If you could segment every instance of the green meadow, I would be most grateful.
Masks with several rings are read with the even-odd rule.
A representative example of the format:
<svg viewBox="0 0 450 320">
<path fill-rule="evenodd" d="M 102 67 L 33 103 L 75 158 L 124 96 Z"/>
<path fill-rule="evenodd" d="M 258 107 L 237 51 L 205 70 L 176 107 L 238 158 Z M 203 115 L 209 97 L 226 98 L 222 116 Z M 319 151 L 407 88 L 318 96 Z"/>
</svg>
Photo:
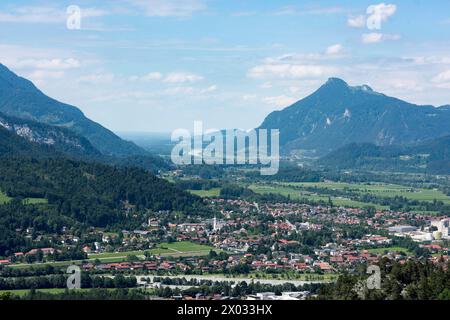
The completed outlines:
<svg viewBox="0 0 450 320">
<path fill-rule="evenodd" d="M 213 188 L 209 190 L 187 190 L 191 193 L 198 196 L 203 197 L 216 197 L 220 195 L 220 188 Z"/>
<path fill-rule="evenodd" d="M 348 207 L 360 208 L 369 206 L 373 206 L 379 209 L 387 209 L 387 207 L 372 203 L 368 203 L 362 202 L 340 197 L 335 197 L 324 194 L 317 194 L 309 192 L 304 190 L 300 190 L 289 186 L 289 184 L 280 184 L 278 185 L 250 185 L 249 188 L 253 191 L 260 194 L 268 194 L 270 193 L 279 194 L 287 197 L 288 196 L 292 199 L 299 199 L 297 200 L 305 199 L 311 201 L 323 201 L 328 202 L 329 199 L 331 199 L 334 205 Z"/>
<path fill-rule="evenodd" d="M 46 204 L 48 203 L 47 199 L 39 198 L 25 198 L 23 201 L 23 203 L 27 205 L 40 204 Z M 4 193 L 0 191 L 0 205 L 9 203 L 9 202 L 13 199 L 9 197 Z"/>
<path fill-rule="evenodd" d="M 131 251 L 119 252 L 107 253 L 93 254 L 89 255 L 89 260 L 102 259 L 100 260 L 111 258 L 125 258 L 132 255 L 139 256 L 143 255 L 147 252 L 153 255 L 165 255 L 188 254 L 209 253 L 209 251 L 215 249 L 212 247 L 198 244 L 186 241 L 181 242 L 165 243 L 158 244 L 155 248 L 143 251 Z"/>
<path fill-rule="evenodd" d="M 17 290 L 0 290 L 0 295 L 9 293 L 10 294 L 14 296 L 22 297 L 29 293 L 32 290 L 28 289 L 21 289 Z M 65 292 L 67 290 L 64 288 L 50 288 L 48 289 L 36 289 L 36 292 L 40 292 L 50 294 L 61 294 Z M 85 292 L 95 290 L 105 290 L 104 289 L 88 288 L 82 288 L 78 289 L 72 289 L 78 292 Z M 118 289 L 111 288 L 110 289 L 106 289 L 107 290 L 110 291 L 116 290 Z"/>
<path fill-rule="evenodd" d="M 24 263 L 20 264 L 15 264 L 8 266 L 11 268 L 27 268 L 31 266 L 36 267 L 43 267 L 49 265 L 61 267 L 74 264 L 77 265 L 90 261 L 99 260 L 103 263 L 113 263 L 126 261 L 129 256 L 136 256 L 139 258 L 143 258 L 146 252 L 152 255 L 156 255 L 180 257 L 199 256 L 203 256 L 208 255 L 211 250 L 216 250 L 213 247 L 194 243 L 186 241 L 181 242 L 167 243 L 160 243 L 154 248 L 149 250 L 116 252 L 108 252 L 96 254 L 89 254 L 87 260 L 82 260 L 47 262 L 28 264 Z"/>
<path fill-rule="evenodd" d="M 0 204 L 4 204 L 9 202 L 12 199 L 7 196 L 7 195 L 0 191 Z"/>
<path fill-rule="evenodd" d="M 448 196 L 436 189 L 431 189 L 415 188 L 406 186 L 391 184 L 379 184 L 377 183 L 365 184 L 330 182 L 308 183 L 283 183 L 282 185 L 301 187 L 313 187 L 324 188 L 334 190 L 347 190 L 363 194 L 372 194 L 381 197 L 390 197 L 401 196 L 411 200 L 424 201 L 431 201 L 435 200 L 442 201 L 445 203 L 450 203 L 450 196 Z"/>
</svg>

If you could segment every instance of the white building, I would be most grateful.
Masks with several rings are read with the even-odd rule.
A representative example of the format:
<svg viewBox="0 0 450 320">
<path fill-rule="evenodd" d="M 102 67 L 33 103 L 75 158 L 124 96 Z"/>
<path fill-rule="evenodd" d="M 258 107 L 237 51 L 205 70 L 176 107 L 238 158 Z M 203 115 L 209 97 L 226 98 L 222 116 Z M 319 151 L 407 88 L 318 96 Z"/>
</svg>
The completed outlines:
<svg viewBox="0 0 450 320">
<path fill-rule="evenodd" d="M 438 233 L 440 233 L 442 238 L 447 239 L 449 238 L 450 220 L 448 217 L 447 219 L 435 220 L 431 221 L 431 226 L 436 228 Z"/>
</svg>

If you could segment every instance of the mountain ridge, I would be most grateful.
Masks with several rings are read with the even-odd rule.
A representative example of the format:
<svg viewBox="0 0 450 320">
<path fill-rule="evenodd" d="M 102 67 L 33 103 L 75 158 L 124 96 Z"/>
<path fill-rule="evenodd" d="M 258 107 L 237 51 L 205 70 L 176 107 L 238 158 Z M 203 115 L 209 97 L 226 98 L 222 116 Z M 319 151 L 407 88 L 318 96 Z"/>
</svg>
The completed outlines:
<svg viewBox="0 0 450 320">
<path fill-rule="evenodd" d="M 344 80 L 337 78 L 329 78 L 327 82 L 310 95 L 302 99 L 282 110 L 273 112 L 266 117 L 259 129 L 280 129 L 280 145 L 283 153 L 288 154 L 298 152 L 319 157 L 350 143 L 373 143 L 381 146 L 385 145 L 413 143 L 427 140 L 450 134 L 450 108 L 445 107 L 437 108 L 430 105 L 417 105 L 374 91 L 369 85 L 350 86 Z"/>
<path fill-rule="evenodd" d="M 15 141 L 22 146 L 22 150 L 27 150 L 26 146 L 13 136 L 15 135 L 30 143 L 28 148 L 34 155 L 38 151 L 45 154 L 52 150 L 57 153 L 63 154 L 67 156 L 71 156 L 83 158 L 99 158 L 101 154 L 86 138 L 79 136 L 72 132 L 64 128 L 44 124 L 28 120 L 6 116 L 0 113 L 0 129 L 7 131 L 11 134 L 7 135 L 3 134 L 3 138 L 0 144 L 11 144 L 11 141 Z M 12 147 L 10 153 L 13 153 L 14 148 Z"/>
<path fill-rule="evenodd" d="M 64 127 L 71 131 L 88 139 L 93 146 L 105 155 L 118 156 L 138 156 L 146 155 L 147 152 L 131 142 L 123 140 L 112 132 L 99 124 L 87 118 L 77 107 L 64 103 L 58 101 L 46 95 L 41 91 L 30 81 L 15 74 L 4 65 L 0 63 L 0 112 L 4 113 L 5 115 L 38 122 L 53 126 Z"/>
</svg>

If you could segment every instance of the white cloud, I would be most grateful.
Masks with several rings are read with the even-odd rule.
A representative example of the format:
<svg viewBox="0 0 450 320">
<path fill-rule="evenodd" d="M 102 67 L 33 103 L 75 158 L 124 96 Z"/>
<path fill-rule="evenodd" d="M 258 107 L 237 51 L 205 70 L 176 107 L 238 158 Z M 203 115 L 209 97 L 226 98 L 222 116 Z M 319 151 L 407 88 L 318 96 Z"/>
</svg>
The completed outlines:
<svg viewBox="0 0 450 320">
<path fill-rule="evenodd" d="M 388 40 L 398 40 L 402 37 L 400 35 L 392 34 L 385 34 L 373 32 L 374 33 L 371 33 L 363 34 L 361 39 L 363 43 L 368 44 L 376 43 Z"/>
<path fill-rule="evenodd" d="M 435 86 L 442 89 L 450 89 L 450 69 L 440 73 L 434 77 L 432 78 L 432 82 L 435 83 Z"/>
<path fill-rule="evenodd" d="M 60 79 L 64 76 L 64 72 L 62 71 L 56 71 L 40 70 L 36 70 L 29 74 L 28 75 L 27 77 L 34 81 L 39 80 L 59 79 Z"/>
<path fill-rule="evenodd" d="M 163 82 L 168 83 L 184 83 L 189 82 L 191 83 L 200 81 L 204 79 L 202 76 L 190 73 L 185 73 L 176 72 L 168 74 L 164 79 Z"/>
<path fill-rule="evenodd" d="M 257 95 L 255 94 L 245 94 L 247 95 L 243 95 L 242 98 L 245 101 L 251 101 L 256 99 L 257 97 Z"/>
<path fill-rule="evenodd" d="M 450 89 L 450 82 L 446 83 L 438 84 L 435 86 L 441 89 Z"/>
<path fill-rule="evenodd" d="M 320 77 L 333 72 L 334 68 L 326 66 L 320 65 L 292 64 L 270 63 L 272 64 L 265 64 L 256 66 L 249 70 L 248 76 L 252 78 L 268 78 L 272 77 L 281 78 L 290 78 L 294 79 L 303 78 Z"/>
<path fill-rule="evenodd" d="M 429 55 L 425 56 L 419 55 L 420 56 L 404 57 L 402 58 L 405 60 L 412 61 L 416 64 L 418 65 L 437 64 L 450 64 L 450 56 L 448 55 L 438 56 L 440 55 Z"/>
<path fill-rule="evenodd" d="M 0 21 L 3 22 L 33 23 L 56 23 L 64 21 L 67 17 L 67 16 L 64 10 L 53 7 L 34 7 L 28 6 L 26 7 L 18 7 L 14 8 L 11 12 L 0 12 Z"/>
<path fill-rule="evenodd" d="M 167 17 L 172 16 L 181 17 L 192 16 L 194 13 L 205 10 L 206 6 L 203 0 L 128 0 L 128 2 L 136 6 L 145 11 L 146 16 L 152 16 Z"/>
<path fill-rule="evenodd" d="M 115 79 L 115 78 L 114 74 L 110 73 L 95 73 L 97 74 L 93 74 L 82 76 L 78 78 L 78 82 L 83 83 L 93 84 L 97 84 L 112 83 Z"/>
<path fill-rule="evenodd" d="M 272 83 L 268 82 L 266 82 L 262 84 L 261 83 L 260 88 L 265 89 L 269 89 L 273 87 Z"/>
<path fill-rule="evenodd" d="M 33 68 L 37 69 L 58 70 L 64 70 L 78 68 L 82 65 L 77 59 L 69 58 L 67 59 L 55 58 L 53 59 L 25 59 L 17 61 L 14 65 L 17 68 Z"/>
<path fill-rule="evenodd" d="M 208 93 L 216 91 L 219 88 L 215 85 L 212 85 L 203 90 L 204 93 Z"/>
<path fill-rule="evenodd" d="M 17 23 L 64 23 L 68 16 L 66 12 L 66 8 L 49 7 L 41 6 L 23 6 L 14 8 L 9 12 L 0 12 L 0 22 Z M 103 16 L 109 14 L 109 12 L 100 9 L 92 8 L 81 8 L 81 12 L 82 18 L 86 18 Z"/>
<path fill-rule="evenodd" d="M 179 95 L 177 94 L 189 95 L 194 94 L 195 90 L 195 88 L 191 87 L 175 87 L 171 88 L 168 88 L 163 91 L 164 94 L 169 95 Z"/>
<path fill-rule="evenodd" d="M 343 46 L 340 44 L 334 44 L 336 45 L 332 45 L 327 48 L 326 53 L 328 55 L 334 55 L 338 54 L 343 51 Z"/>
<path fill-rule="evenodd" d="M 159 72 L 150 72 L 142 76 L 132 76 L 128 79 L 131 81 L 149 81 L 160 80 L 163 78 L 163 74 Z"/>
<path fill-rule="evenodd" d="M 372 5 L 367 8 L 367 13 L 369 16 L 367 23 L 370 24 L 370 20 L 382 22 L 386 22 L 390 16 L 394 15 L 397 9 L 397 6 L 393 4 L 389 4 L 381 3 L 380 4 Z"/>
<path fill-rule="evenodd" d="M 169 95 L 180 95 L 178 94 L 185 95 L 198 95 L 211 93 L 216 91 L 217 90 L 217 86 L 216 85 L 212 85 L 206 88 L 196 88 L 189 86 L 185 86 L 181 87 L 181 86 L 170 88 L 165 89 L 162 94 Z"/>
<path fill-rule="evenodd" d="M 193 73 L 175 72 L 169 73 L 166 75 L 160 72 L 151 72 L 142 76 L 133 76 L 129 77 L 129 81 L 151 81 L 160 80 L 164 83 L 174 84 L 177 83 L 192 83 L 200 81 L 205 78 L 201 76 Z"/>
<path fill-rule="evenodd" d="M 438 83 L 450 81 L 450 69 L 440 73 L 434 77 L 433 77 L 432 81 L 436 83 Z"/>
<path fill-rule="evenodd" d="M 42 63 L 45 61 L 59 60 L 66 61 L 70 59 L 74 56 L 73 52 L 69 52 L 63 49 L 49 48 L 37 48 L 26 46 L 15 45 L 5 44 L 0 43 L 0 62 L 1 62 L 12 68 L 25 68 L 23 61 L 29 61 Z"/>
<path fill-rule="evenodd" d="M 234 17 L 246 17 L 256 15 L 256 12 L 252 11 L 242 11 L 238 12 L 235 12 L 231 14 Z"/>
<path fill-rule="evenodd" d="M 347 25 L 350 27 L 357 28 L 364 28 L 366 25 L 366 17 L 363 15 L 359 15 L 357 16 L 352 16 L 348 17 L 347 21 Z"/>
<path fill-rule="evenodd" d="M 401 38 L 401 36 L 397 34 L 383 34 L 382 40 L 384 41 L 385 40 L 389 40 L 393 41 L 400 40 Z"/>
<path fill-rule="evenodd" d="M 294 86 L 290 86 L 292 87 L 289 87 L 289 91 L 294 94 L 297 94 L 302 91 L 302 88 Z"/>
<path fill-rule="evenodd" d="M 368 43 L 376 43 L 382 41 L 383 35 L 384 34 L 378 33 L 370 33 L 368 34 L 363 34 L 362 37 L 362 42 L 367 44 Z"/>
<path fill-rule="evenodd" d="M 263 98 L 262 101 L 266 104 L 275 107 L 286 107 L 293 104 L 295 101 L 296 103 L 296 99 L 283 95 L 279 95 L 281 96 L 275 96 Z"/>
<path fill-rule="evenodd" d="M 142 77 L 142 80 L 146 81 L 153 80 L 157 80 L 162 79 L 163 75 L 159 72 L 150 72 Z"/>
<path fill-rule="evenodd" d="M 381 23 L 386 22 L 390 17 L 394 15 L 397 9 L 397 5 L 392 4 L 379 3 L 381 4 L 370 5 L 366 10 L 366 15 L 353 15 L 348 17 L 347 22 L 347 26 L 354 28 L 362 28 L 366 27 L 371 30 L 377 29 L 377 30 L 381 29 Z"/>
<path fill-rule="evenodd" d="M 340 13 L 344 11 L 345 10 L 341 7 L 334 6 L 328 7 L 312 7 L 304 8 L 300 9 L 294 6 L 284 6 L 276 11 L 273 15 L 324 15 Z"/>
<path fill-rule="evenodd" d="M 332 53 L 333 50 L 338 51 L 343 51 L 344 47 L 340 44 L 335 44 L 325 49 L 324 53 L 306 53 L 308 54 L 300 53 L 294 53 L 284 54 L 280 56 L 276 57 L 268 57 L 263 60 L 265 64 L 291 63 L 294 64 L 316 64 L 322 61 L 330 61 L 335 59 L 333 58 L 342 58 L 343 56 L 342 54 L 338 55 L 339 54 L 327 54 L 327 51 L 331 51 L 328 53 Z"/>
<path fill-rule="evenodd" d="M 404 78 L 396 77 L 388 77 L 388 79 L 386 79 L 384 84 L 389 87 L 393 90 L 406 92 L 417 91 L 423 91 L 423 87 L 417 80 L 413 79 Z"/>
</svg>

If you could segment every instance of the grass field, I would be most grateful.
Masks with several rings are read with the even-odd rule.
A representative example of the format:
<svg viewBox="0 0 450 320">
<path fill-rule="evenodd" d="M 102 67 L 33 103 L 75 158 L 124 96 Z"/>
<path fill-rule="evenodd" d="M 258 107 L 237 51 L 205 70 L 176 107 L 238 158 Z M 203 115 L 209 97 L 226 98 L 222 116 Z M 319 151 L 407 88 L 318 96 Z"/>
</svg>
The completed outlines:
<svg viewBox="0 0 450 320">
<path fill-rule="evenodd" d="M 9 293 L 16 296 L 23 296 L 27 294 L 30 290 L 31 289 L 21 289 L 19 290 L 0 290 L 0 294 Z M 46 293 L 57 294 L 66 292 L 64 288 L 52 288 L 50 289 L 38 289 L 35 291 Z M 93 289 L 75 289 L 78 291 L 86 291 L 91 290 Z"/>
<path fill-rule="evenodd" d="M 278 194 L 285 196 L 290 196 L 291 199 L 306 199 L 312 201 L 323 201 L 327 202 L 329 199 L 329 195 L 317 194 L 313 194 L 309 192 L 296 189 L 286 184 L 276 186 L 272 185 L 250 185 L 249 188 L 255 192 L 261 194 L 273 193 Z M 388 207 L 379 205 L 377 204 L 360 202 L 349 199 L 338 197 L 331 197 L 333 204 L 339 206 L 360 208 L 369 206 L 373 206 L 379 209 L 387 209 Z"/>
<path fill-rule="evenodd" d="M 48 202 L 48 200 L 47 199 L 39 198 L 27 198 L 24 200 L 24 204 L 30 205 L 35 204 L 47 204 Z"/>
<path fill-rule="evenodd" d="M 198 196 L 203 197 L 215 197 L 219 196 L 220 192 L 220 188 L 213 188 L 209 190 L 187 190 L 191 193 Z"/>
<path fill-rule="evenodd" d="M 206 245 L 202 245 L 186 241 L 184 242 L 164 243 L 158 244 L 156 248 L 144 251 L 132 251 L 118 252 L 94 254 L 89 255 L 87 261 L 91 260 L 92 261 L 97 259 L 104 263 L 112 263 L 126 261 L 129 256 L 136 256 L 139 258 L 143 258 L 146 251 L 153 255 L 181 257 L 198 256 L 204 256 L 209 254 L 210 250 L 214 250 L 214 248 Z M 78 265 L 83 263 L 83 260 L 76 260 L 72 261 L 66 261 L 48 262 L 28 264 L 14 264 L 9 266 L 9 268 L 26 268 L 31 266 L 38 267 L 43 267 L 48 265 L 57 266 Z"/>
<path fill-rule="evenodd" d="M 21 289 L 19 290 L 0 290 L 0 295 L 2 294 L 9 293 L 15 296 L 19 296 L 20 297 L 25 295 L 31 290 L 29 289 Z M 59 294 L 64 293 L 66 289 L 64 288 L 51 288 L 49 289 L 36 289 L 36 292 L 39 292 L 53 294 Z M 81 288 L 79 289 L 74 289 L 75 291 L 80 292 L 84 292 L 94 290 L 98 290 L 100 289 L 92 288 Z M 117 290 L 118 289 L 109 288 L 111 289 L 106 289 L 109 291 Z"/>
<path fill-rule="evenodd" d="M 48 203 L 47 199 L 37 198 L 27 198 L 23 200 L 23 203 L 28 205 L 37 204 L 44 204 Z M 5 204 L 11 201 L 11 198 L 7 196 L 7 195 L 0 191 L 0 205 Z"/>
<path fill-rule="evenodd" d="M 287 183 L 282 185 L 292 186 L 325 188 L 335 190 L 350 190 L 362 194 L 372 194 L 381 197 L 389 197 L 402 196 L 411 200 L 426 201 L 431 201 L 435 200 L 442 201 L 445 203 L 450 203 L 450 197 L 438 190 L 432 189 L 415 188 L 392 184 L 355 184 L 349 183 L 327 182 L 320 182 L 318 183 Z"/>
<path fill-rule="evenodd" d="M 385 184 L 377 183 L 365 184 L 349 183 L 331 182 L 303 183 L 290 182 L 286 183 L 270 184 L 258 185 L 254 184 L 249 186 L 254 192 L 262 194 L 273 193 L 285 196 L 289 196 L 293 199 L 306 199 L 312 201 L 328 201 L 329 196 L 326 192 L 320 193 L 314 193 L 305 189 L 309 187 L 314 187 L 332 190 L 345 191 L 350 191 L 361 195 L 366 194 L 370 194 L 379 197 L 388 198 L 397 196 L 401 196 L 411 200 L 424 201 L 432 201 L 437 200 L 445 203 L 450 204 L 450 197 L 436 189 L 431 189 L 415 188 L 392 184 Z M 365 203 L 341 197 L 336 197 L 332 196 L 331 199 L 334 205 L 359 208 L 369 206 L 373 206 L 379 210 L 388 209 L 388 207 L 372 203 Z"/>
<path fill-rule="evenodd" d="M 192 252 L 209 250 L 213 249 L 212 247 L 205 245 L 198 244 L 186 241 L 181 241 L 183 242 L 163 243 L 159 244 L 158 247 L 161 248 L 166 248 L 173 251 L 184 252 Z"/>
<path fill-rule="evenodd" d="M 7 195 L 0 191 L 0 204 L 4 204 L 9 202 L 12 199 L 7 196 Z"/>
<path fill-rule="evenodd" d="M 185 241 L 185 242 L 164 243 L 158 244 L 156 248 L 144 251 L 135 251 L 119 252 L 107 253 L 93 254 L 89 255 L 89 259 L 96 259 L 119 258 L 123 258 L 132 255 L 140 256 L 147 252 L 151 254 L 158 255 L 170 255 L 196 253 L 209 253 L 210 249 L 211 250 L 215 248 L 208 246 Z"/>
</svg>

